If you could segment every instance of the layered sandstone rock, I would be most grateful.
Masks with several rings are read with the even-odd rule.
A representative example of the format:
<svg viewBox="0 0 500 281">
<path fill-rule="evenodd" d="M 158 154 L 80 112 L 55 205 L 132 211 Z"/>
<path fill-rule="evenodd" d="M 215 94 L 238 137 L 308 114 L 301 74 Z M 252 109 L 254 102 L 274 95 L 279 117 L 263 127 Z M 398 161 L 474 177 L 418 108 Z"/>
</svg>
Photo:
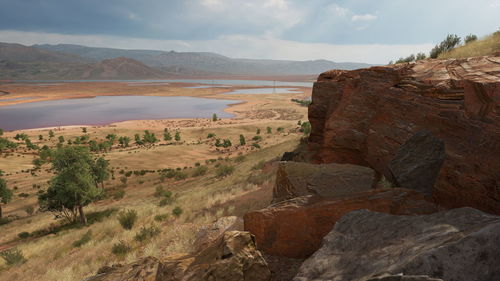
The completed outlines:
<svg viewBox="0 0 500 281">
<path fill-rule="evenodd" d="M 342 216 L 351 211 L 359 209 L 363 209 L 394 214 L 403 214 L 408 215 L 432 213 L 437 211 L 436 206 L 425 200 L 423 195 L 412 190 L 396 188 L 392 189 L 379 189 L 347 195 L 342 197 L 330 198 L 323 198 L 316 196 L 303 196 L 275 204 L 261 210 L 248 213 L 244 216 L 244 229 L 255 235 L 258 248 L 267 254 L 294 258 L 304 258 L 308 257 L 320 248 L 323 237 L 330 232 L 334 225 Z"/>
<path fill-rule="evenodd" d="M 322 164 L 318 165 L 301 162 L 293 162 L 283 161 L 279 163 L 275 186 L 273 190 L 273 203 L 275 203 L 301 196 L 308 195 L 316 195 L 322 197 L 328 197 L 343 196 L 357 192 L 370 190 L 375 183 L 375 173 L 372 169 L 361 166 L 346 164 Z"/>
<path fill-rule="evenodd" d="M 389 164 L 402 144 L 419 131 L 427 130 L 445 143 L 446 150 L 445 159 L 433 189 L 434 198 L 441 204 L 450 207 L 470 206 L 500 215 L 500 56 L 492 56 L 455 60 L 427 60 L 409 64 L 401 64 L 349 71 L 330 71 L 322 74 L 314 85 L 312 103 L 309 108 L 309 119 L 313 127 L 309 141 L 316 163 L 348 163 L 368 166 L 390 179 Z"/>
<path fill-rule="evenodd" d="M 417 216 L 398 216 L 361 210 L 351 212 L 341 218 L 330 233 L 324 239 L 321 249 L 303 263 L 294 281 L 364 281 L 372 277 L 395 274 L 426 275 L 446 281 L 485 281 L 500 280 L 500 265 L 497 260 L 500 255 L 500 217 L 487 214 L 473 208 L 459 208 L 429 215 Z"/>
<path fill-rule="evenodd" d="M 159 259 L 151 257 L 145 258 L 128 265 L 103 268 L 96 276 L 86 279 L 88 281 L 201 281 L 245 281 L 249 280 L 258 281 L 270 281 L 271 274 L 264 259 L 260 253 L 255 247 L 255 241 L 253 236 L 247 232 L 229 231 L 224 234 L 207 248 L 200 252 L 190 255 L 177 255 Z"/>
<path fill-rule="evenodd" d="M 228 231 L 243 230 L 243 220 L 241 217 L 233 216 L 219 217 L 212 225 L 206 226 L 201 227 L 196 235 L 195 240 L 193 244 L 194 251 L 197 252 L 201 251 L 206 248 L 214 241 L 226 232 Z"/>
</svg>

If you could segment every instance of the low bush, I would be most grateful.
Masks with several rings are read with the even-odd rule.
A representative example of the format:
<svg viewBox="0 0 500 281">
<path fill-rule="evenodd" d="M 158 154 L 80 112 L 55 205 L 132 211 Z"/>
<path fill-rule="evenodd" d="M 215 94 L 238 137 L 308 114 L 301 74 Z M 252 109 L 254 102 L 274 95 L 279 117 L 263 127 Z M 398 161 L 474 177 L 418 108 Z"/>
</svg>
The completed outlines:
<svg viewBox="0 0 500 281">
<path fill-rule="evenodd" d="M 138 241 L 139 242 L 143 242 L 149 240 L 160 233 L 161 231 L 159 227 L 153 225 L 149 227 L 142 227 L 139 232 L 135 235 L 134 240 Z"/>
<path fill-rule="evenodd" d="M 160 185 L 156 187 L 154 195 L 156 197 L 163 197 L 170 198 L 172 195 L 172 193 L 173 192 L 164 190 L 164 187 Z"/>
<path fill-rule="evenodd" d="M 22 232 L 18 234 L 18 237 L 22 239 L 25 239 L 30 237 L 30 233 L 28 232 Z"/>
<path fill-rule="evenodd" d="M 199 166 L 195 168 L 192 173 L 192 177 L 196 177 L 205 175 L 208 170 L 208 167 L 206 166 Z"/>
<path fill-rule="evenodd" d="M 18 264 L 22 264 L 26 262 L 27 261 L 23 254 L 20 250 L 16 249 L 9 249 L 2 252 L 0 252 L 0 257 L 2 257 L 7 265 L 9 266 Z"/>
<path fill-rule="evenodd" d="M 217 168 L 216 173 L 216 177 L 218 178 L 222 178 L 229 175 L 233 173 L 235 169 L 233 166 L 227 165 L 221 165 Z"/>
<path fill-rule="evenodd" d="M 127 253 L 131 251 L 131 248 L 125 241 L 121 240 L 120 242 L 116 243 L 112 246 L 112 253 L 118 256 L 123 256 L 127 254 Z"/>
<path fill-rule="evenodd" d="M 72 243 L 73 247 L 80 247 L 86 244 L 91 241 L 92 237 L 92 233 L 91 230 L 89 230 L 78 240 L 77 240 Z"/>
<path fill-rule="evenodd" d="M 170 197 L 162 199 L 159 203 L 159 206 L 162 207 L 169 205 L 173 203 L 173 198 Z"/>
<path fill-rule="evenodd" d="M 178 206 L 176 207 L 172 210 L 172 215 L 173 215 L 178 218 L 180 217 L 180 216 L 183 212 L 182 208 Z"/>
<path fill-rule="evenodd" d="M 120 214 L 118 216 L 118 220 L 120 224 L 124 229 L 128 230 L 132 229 L 137 219 L 137 211 L 135 210 L 127 210 L 120 212 Z"/>
<path fill-rule="evenodd" d="M 154 219 L 155 221 L 160 222 L 166 221 L 169 217 L 169 214 L 159 214 L 155 216 Z"/>
</svg>

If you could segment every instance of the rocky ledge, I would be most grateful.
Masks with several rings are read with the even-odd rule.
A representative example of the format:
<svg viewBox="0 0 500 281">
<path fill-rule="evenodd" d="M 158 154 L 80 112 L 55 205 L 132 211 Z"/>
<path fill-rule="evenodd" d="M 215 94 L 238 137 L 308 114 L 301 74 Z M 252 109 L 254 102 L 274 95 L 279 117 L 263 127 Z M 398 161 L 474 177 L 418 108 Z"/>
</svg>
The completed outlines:
<svg viewBox="0 0 500 281">
<path fill-rule="evenodd" d="M 321 74 L 314 85 L 309 114 L 312 130 L 309 140 L 309 149 L 313 152 L 315 163 L 349 163 L 370 167 L 400 187 L 412 188 L 397 181 L 392 175 L 390 165 L 402 145 L 419 131 L 426 130 L 443 142 L 445 147 L 444 162 L 433 186 L 422 188 L 432 190 L 432 196 L 439 204 L 451 208 L 469 206 L 491 213 L 500 214 L 500 56 L 488 56 L 456 60 L 426 60 L 409 64 L 400 64 L 348 71 L 329 71 Z"/>
</svg>

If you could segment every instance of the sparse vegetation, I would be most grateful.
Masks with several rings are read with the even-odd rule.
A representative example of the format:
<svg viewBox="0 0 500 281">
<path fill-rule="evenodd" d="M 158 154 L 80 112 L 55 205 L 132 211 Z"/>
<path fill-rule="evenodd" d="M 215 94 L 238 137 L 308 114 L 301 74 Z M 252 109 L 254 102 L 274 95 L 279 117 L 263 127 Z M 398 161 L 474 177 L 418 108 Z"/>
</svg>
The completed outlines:
<svg viewBox="0 0 500 281">
<path fill-rule="evenodd" d="M 127 243 L 124 241 L 122 240 L 117 243 L 115 243 L 112 247 L 112 253 L 117 256 L 122 257 L 124 256 L 132 250 L 131 246 Z"/>
<path fill-rule="evenodd" d="M 161 233 L 161 232 L 160 228 L 154 225 L 149 226 L 151 227 L 142 227 L 138 233 L 134 236 L 134 240 L 138 242 L 144 242 L 151 239 Z"/>
<path fill-rule="evenodd" d="M 176 207 L 172 210 L 172 215 L 176 217 L 177 218 L 179 218 L 183 212 L 182 208 L 178 206 Z"/>
<path fill-rule="evenodd" d="M 73 247 L 77 247 L 77 248 L 82 246 L 86 244 L 91 241 L 92 237 L 92 231 L 90 230 L 88 230 L 81 238 L 73 242 Z"/>
<path fill-rule="evenodd" d="M 20 250 L 16 249 L 10 249 L 6 250 L 2 251 L 4 252 L 0 252 L 0 257 L 2 257 L 7 265 L 9 266 L 21 264 L 25 263 L 27 261 L 23 254 Z"/>
<path fill-rule="evenodd" d="M 234 166 L 228 165 L 220 165 L 216 170 L 216 177 L 218 178 L 222 178 L 232 174 L 234 171 Z"/>
<path fill-rule="evenodd" d="M 126 210 L 119 213 L 118 218 L 118 220 L 123 229 L 130 230 L 132 229 L 138 217 L 137 215 L 137 211 L 132 209 L 128 210 Z"/>
</svg>

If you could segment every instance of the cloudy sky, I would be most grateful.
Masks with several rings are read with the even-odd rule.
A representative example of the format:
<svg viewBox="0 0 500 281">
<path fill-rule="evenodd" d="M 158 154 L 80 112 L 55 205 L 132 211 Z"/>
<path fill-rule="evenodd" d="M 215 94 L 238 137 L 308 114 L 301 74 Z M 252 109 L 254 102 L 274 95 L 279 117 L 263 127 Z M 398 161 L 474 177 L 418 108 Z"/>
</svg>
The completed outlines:
<svg viewBox="0 0 500 281">
<path fill-rule="evenodd" d="M 91 46 L 137 49 L 152 49 L 186 51 L 210 51 L 232 57 L 306 60 L 321 59 L 375 63 L 386 63 L 390 60 L 419 51 L 427 52 L 450 32 L 462 36 L 472 33 L 482 37 L 500 29 L 500 0 L 286 0 L 0 0 L 0 41 L 27 44 L 48 43 L 52 44 L 67 43 Z"/>
</svg>

